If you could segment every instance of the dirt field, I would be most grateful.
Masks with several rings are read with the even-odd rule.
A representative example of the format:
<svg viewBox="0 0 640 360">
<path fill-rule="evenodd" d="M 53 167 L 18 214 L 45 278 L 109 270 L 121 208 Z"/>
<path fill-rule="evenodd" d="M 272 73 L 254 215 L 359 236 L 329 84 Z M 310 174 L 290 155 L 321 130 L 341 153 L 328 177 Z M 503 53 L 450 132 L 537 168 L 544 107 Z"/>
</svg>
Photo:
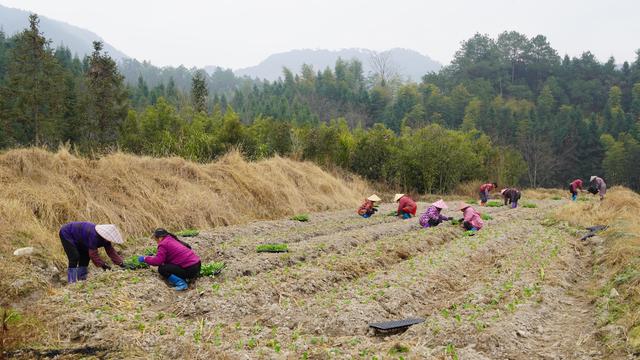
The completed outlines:
<svg viewBox="0 0 640 360">
<path fill-rule="evenodd" d="M 594 306 L 589 295 L 593 254 L 598 251 L 598 236 L 582 243 L 578 238 L 585 232 L 554 220 L 548 214 L 567 200 L 530 200 L 538 208 L 481 208 L 493 217 L 475 237 L 465 236 L 460 228 L 447 223 L 427 230 L 419 228 L 416 218 L 405 221 L 383 215 L 393 209 L 391 204 L 383 205 L 380 213 L 369 219 L 360 218 L 352 210 L 312 214 L 309 223 L 287 220 L 258 222 L 206 231 L 188 240 L 205 261 L 223 261 L 228 265 L 219 277 L 198 279 L 187 292 L 177 293 L 165 285 L 154 269 L 104 272 L 92 268 L 88 282 L 52 289 L 49 295 L 28 306 L 43 311 L 35 316 L 41 326 L 31 348 L 7 354 L 11 357 L 102 358 L 210 359 L 214 358 L 247 359 L 401 358 L 410 359 L 584 359 L 621 358 L 600 344 Z M 368 328 L 368 323 L 419 316 L 426 320 L 403 333 L 379 337 Z M 286 242 L 291 252 L 282 254 L 256 254 L 256 243 Z M 125 255 L 137 254 L 142 249 L 126 249 Z M 460 211 L 449 210 L 444 214 L 459 217 Z M 459 202 L 449 202 L 450 208 L 456 208 Z"/>
</svg>

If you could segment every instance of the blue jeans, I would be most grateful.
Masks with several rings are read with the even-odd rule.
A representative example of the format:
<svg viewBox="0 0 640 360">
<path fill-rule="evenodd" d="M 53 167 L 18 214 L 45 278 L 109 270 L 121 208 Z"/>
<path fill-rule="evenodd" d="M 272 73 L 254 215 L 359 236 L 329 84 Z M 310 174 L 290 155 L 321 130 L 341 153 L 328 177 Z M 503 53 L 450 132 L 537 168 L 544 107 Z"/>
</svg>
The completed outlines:
<svg viewBox="0 0 640 360">
<path fill-rule="evenodd" d="M 411 214 L 406 212 L 402 212 L 401 216 L 403 220 L 404 219 L 409 219 L 413 216 Z"/>
</svg>

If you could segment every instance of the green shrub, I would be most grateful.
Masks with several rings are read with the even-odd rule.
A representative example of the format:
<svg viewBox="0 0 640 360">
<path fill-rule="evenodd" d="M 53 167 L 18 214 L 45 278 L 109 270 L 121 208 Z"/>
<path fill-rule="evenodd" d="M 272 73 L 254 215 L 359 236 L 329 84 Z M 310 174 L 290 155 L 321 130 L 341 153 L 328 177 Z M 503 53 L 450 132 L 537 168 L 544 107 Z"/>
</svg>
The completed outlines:
<svg viewBox="0 0 640 360">
<path fill-rule="evenodd" d="M 200 275 L 202 277 L 207 277 L 214 276 L 220 273 L 223 269 L 226 266 L 224 262 L 210 262 L 212 263 L 204 264 L 201 266 Z"/>
<path fill-rule="evenodd" d="M 291 220 L 303 222 L 305 222 L 309 221 L 309 215 L 307 214 L 299 214 L 292 217 L 291 216 Z"/>
<path fill-rule="evenodd" d="M 486 205 L 486 206 L 491 207 L 499 207 L 503 206 L 503 203 L 499 201 L 488 201 Z"/>
<path fill-rule="evenodd" d="M 123 261 L 125 267 L 126 267 L 130 269 L 135 269 L 148 268 L 147 264 L 143 262 L 142 263 L 138 261 L 138 257 L 137 255 L 133 255 Z"/>
<path fill-rule="evenodd" d="M 176 233 L 176 235 L 183 237 L 193 237 L 198 235 L 199 234 L 199 230 L 195 229 L 185 229 L 187 230 L 183 230 Z"/>
<path fill-rule="evenodd" d="M 256 250 L 258 253 L 265 252 L 277 253 L 282 252 L 288 252 L 288 245 L 286 244 L 261 244 L 256 247 Z"/>
<path fill-rule="evenodd" d="M 527 208 L 537 208 L 537 205 L 532 203 L 526 203 L 522 205 L 524 206 L 522 207 Z"/>
<path fill-rule="evenodd" d="M 491 215 L 484 213 L 482 214 L 481 215 L 481 219 L 486 221 L 491 220 L 493 219 Z"/>
</svg>

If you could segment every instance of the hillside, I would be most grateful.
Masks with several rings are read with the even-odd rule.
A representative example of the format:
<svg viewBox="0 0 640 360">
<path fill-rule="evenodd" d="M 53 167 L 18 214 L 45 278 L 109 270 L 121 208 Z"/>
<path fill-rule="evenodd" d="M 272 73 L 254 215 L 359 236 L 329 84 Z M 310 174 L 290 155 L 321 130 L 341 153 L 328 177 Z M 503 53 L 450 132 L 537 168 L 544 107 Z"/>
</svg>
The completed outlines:
<svg viewBox="0 0 640 360">
<path fill-rule="evenodd" d="M 257 65 L 251 67 L 235 70 L 236 75 L 262 79 L 275 80 L 282 75 L 282 68 L 286 67 L 295 73 L 299 72 L 303 64 L 310 64 L 317 71 L 321 71 L 328 67 L 332 69 L 339 57 L 345 60 L 358 59 L 363 65 L 365 75 L 372 71 L 371 64 L 371 50 L 352 48 L 334 51 L 319 49 L 318 50 L 304 49 L 295 50 L 271 55 Z M 443 66 L 427 56 L 409 49 L 393 48 L 382 53 L 389 54 L 394 66 L 403 78 L 419 81 L 422 76 L 430 72 L 436 72 Z"/>
<path fill-rule="evenodd" d="M 76 54 L 80 57 L 89 54 L 93 51 L 92 41 L 104 41 L 104 49 L 113 58 L 117 60 L 128 58 L 128 56 L 106 42 L 98 35 L 88 30 L 56 20 L 38 14 L 40 19 L 40 29 L 48 39 L 52 39 L 52 46 L 56 47 L 60 45 L 64 45 L 70 49 L 72 53 Z M 28 27 L 28 16 L 32 13 L 28 11 L 7 7 L 0 5 L 0 24 L 7 38 Z"/>
</svg>

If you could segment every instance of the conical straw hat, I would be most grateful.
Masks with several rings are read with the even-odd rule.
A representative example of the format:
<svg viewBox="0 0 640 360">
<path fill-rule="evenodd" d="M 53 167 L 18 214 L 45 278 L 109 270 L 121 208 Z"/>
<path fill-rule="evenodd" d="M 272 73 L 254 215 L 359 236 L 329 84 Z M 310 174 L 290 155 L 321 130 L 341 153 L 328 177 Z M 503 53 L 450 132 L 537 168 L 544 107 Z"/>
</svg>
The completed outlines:
<svg viewBox="0 0 640 360">
<path fill-rule="evenodd" d="M 404 196 L 406 194 L 395 194 L 394 198 L 394 202 L 396 202 L 400 200 L 400 198 Z"/>
<path fill-rule="evenodd" d="M 444 201 L 442 200 L 444 199 L 440 199 L 432 204 L 432 206 L 434 206 L 440 209 L 448 209 L 448 207 Z"/>
<path fill-rule="evenodd" d="M 95 230 L 101 237 L 110 242 L 118 244 L 122 244 L 124 241 L 116 226 L 112 224 L 99 224 L 101 225 L 96 225 Z"/>
<path fill-rule="evenodd" d="M 380 199 L 376 194 L 374 194 L 369 197 L 366 199 L 374 202 L 376 202 L 381 201 L 381 197 Z"/>
</svg>

